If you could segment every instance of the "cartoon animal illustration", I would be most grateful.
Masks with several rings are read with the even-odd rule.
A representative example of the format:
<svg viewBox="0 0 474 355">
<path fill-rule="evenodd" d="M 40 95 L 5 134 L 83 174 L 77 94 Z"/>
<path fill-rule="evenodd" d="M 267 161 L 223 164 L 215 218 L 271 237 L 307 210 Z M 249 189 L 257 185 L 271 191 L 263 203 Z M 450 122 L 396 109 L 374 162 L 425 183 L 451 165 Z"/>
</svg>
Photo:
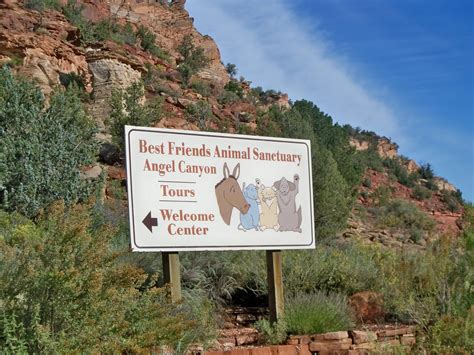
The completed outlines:
<svg viewBox="0 0 474 355">
<path fill-rule="evenodd" d="M 245 186 L 245 181 L 242 188 L 245 199 L 250 206 L 250 207 L 246 213 L 240 213 L 240 223 L 238 227 L 239 230 L 244 230 L 244 231 L 252 229 L 259 231 L 259 222 L 260 218 L 258 206 L 258 195 L 256 186 L 252 184 Z"/>
<path fill-rule="evenodd" d="M 237 208 L 240 212 L 245 214 L 249 210 L 250 206 L 245 199 L 237 180 L 240 174 L 240 163 L 235 166 L 231 175 L 226 162 L 223 169 L 224 177 L 219 183 L 215 185 L 215 192 L 220 214 L 224 222 L 229 226 L 231 220 L 233 208 Z"/>
<path fill-rule="evenodd" d="M 265 187 L 257 177 L 256 182 L 258 195 L 260 202 L 260 228 L 262 231 L 266 229 L 274 229 L 276 232 L 278 229 L 278 214 L 277 199 L 275 189 L 272 187 Z"/>
<path fill-rule="evenodd" d="M 301 232 L 301 221 L 302 223 L 301 205 L 297 211 L 296 208 L 295 198 L 299 191 L 299 177 L 296 173 L 294 176 L 293 182 L 288 181 L 283 176 L 281 180 L 275 182 L 273 186 L 275 187 L 279 211 L 278 217 L 279 231 L 290 231 Z"/>
</svg>

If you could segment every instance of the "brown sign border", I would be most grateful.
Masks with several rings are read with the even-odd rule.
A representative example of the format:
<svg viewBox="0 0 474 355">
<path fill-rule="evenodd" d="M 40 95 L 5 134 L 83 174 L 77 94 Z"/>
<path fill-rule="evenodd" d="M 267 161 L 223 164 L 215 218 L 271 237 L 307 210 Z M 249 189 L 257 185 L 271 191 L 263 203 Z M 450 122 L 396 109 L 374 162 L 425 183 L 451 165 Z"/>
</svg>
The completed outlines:
<svg viewBox="0 0 474 355">
<path fill-rule="evenodd" d="M 253 249 L 257 250 L 261 249 L 265 250 L 278 250 L 282 248 L 288 249 L 292 247 L 299 248 L 312 245 L 315 239 L 314 230 L 313 188 L 311 183 L 312 181 L 312 169 L 310 151 L 308 144 L 306 142 L 286 140 L 272 139 L 272 137 L 267 137 L 257 138 L 260 136 L 248 136 L 242 137 L 238 135 L 233 136 L 229 134 L 221 135 L 208 134 L 204 132 L 197 133 L 193 131 L 186 132 L 182 131 L 177 131 L 170 129 L 153 129 L 153 130 L 131 126 L 127 127 L 134 127 L 130 129 L 127 136 L 128 159 L 126 162 L 127 179 L 131 179 L 129 185 L 130 190 L 128 193 L 131 198 L 129 200 L 129 211 L 132 215 L 131 219 L 133 231 L 133 243 L 136 248 L 143 249 L 153 249 L 152 251 L 166 250 L 173 251 L 177 251 L 185 249 L 208 250 L 218 250 L 222 249 L 229 250 L 249 250 Z M 302 144 L 306 147 L 309 166 L 309 174 L 310 204 L 313 220 L 311 224 L 311 242 L 307 244 L 256 245 L 236 245 L 192 246 L 140 246 L 136 243 L 135 222 L 135 218 L 133 204 L 133 186 L 131 170 L 132 158 L 131 160 L 130 138 L 130 134 L 135 131 L 157 133 L 161 133 L 219 138 L 247 140 L 260 141 L 267 141 L 281 143 Z"/>
</svg>

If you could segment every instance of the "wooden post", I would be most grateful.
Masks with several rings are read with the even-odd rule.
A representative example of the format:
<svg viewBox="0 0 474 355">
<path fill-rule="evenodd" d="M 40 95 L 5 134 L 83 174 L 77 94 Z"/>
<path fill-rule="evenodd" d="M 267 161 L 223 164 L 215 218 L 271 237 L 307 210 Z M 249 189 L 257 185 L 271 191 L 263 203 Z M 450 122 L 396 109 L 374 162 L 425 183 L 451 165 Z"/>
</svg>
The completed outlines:
<svg viewBox="0 0 474 355">
<path fill-rule="evenodd" d="M 268 293 L 269 301 L 270 321 L 271 323 L 276 322 L 283 316 L 284 310 L 284 296 L 283 291 L 282 268 L 282 260 L 281 251 L 276 250 L 274 251 L 266 251 L 267 271 Z"/>
<path fill-rule="evenodd" d="M 164 276 L 164 280 L 166 284 L 170 284 L 171 297 L 171 301 L 174 303 L 178 302 L 182 299 L 181 288 L 181 282 L 180 267 L 179 256 L 178 252 L 162 252 L 162 260 Z"/>
</svg>

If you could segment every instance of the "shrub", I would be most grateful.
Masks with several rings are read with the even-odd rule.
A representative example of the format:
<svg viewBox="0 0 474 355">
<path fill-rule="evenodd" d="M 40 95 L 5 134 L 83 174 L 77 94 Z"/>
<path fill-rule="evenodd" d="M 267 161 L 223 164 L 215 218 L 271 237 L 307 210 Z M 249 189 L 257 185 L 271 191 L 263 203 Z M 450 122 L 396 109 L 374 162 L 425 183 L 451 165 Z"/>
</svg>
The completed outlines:
<svg viewBox="0 0 474 355">
<path fill-rule="evenodd" d="M 230 303 L 235 294 L 240 291 L 249 293 L 255 295 L 261 295 L 266 293 L 266 277 L 265 258 L 262 252 L 201 252 L 199 253 L 185 253 L 182 258 L 183 274 L 183 284 L 186 289 L 195 290 L 202 290 L 209 299 L 220 304 Z"/>
<path fill-rule="evenodd" d="M 414 198 L 421 201 L 422 200 L 428 199 L 431 198 L 432 194 L 432 192 L 428 189 L 422 186 L 418 185 L 413 189 L 412 193 Z"/>
<path fill-rule="evenodd" d="M 235 80 L 231 80 L 225 85 L 224 90 L 234 93 L 240 98 L 242 98 L 244 94 L 241 86 L 240 83 Z"/>
<path fill-rule="evenodd" d="M 364 178 L 362 182 L 362 185 L 365 187 L 370 188 L 372 186 L 372 182 L 370 178 Z"/>
<path fill-rule="evenodd" d="M 391 191 L 390 187 L 383 185 L 381 186 L 380 186 L 373 192 L 371 196 L 374 204 L 376 206 L 386 206 L 389 202 L 391 195 L 392 191 Z"/>
<path fill-rule="evenodd" d="M 459 190 L 455 192 L 451 191 L 443 190 L 441 193 L 441 197 L 443 201 L 446 205 L 449 211 L 454 212 L 458 212 L 461 210 L 462 198 Z"/>
<path fill-rule="evenodd" d="M 76 85 L 78 88 L 83 90 L 85 87 L 84 81 L 82 77 L 82 76 L 73 72 L 68 72 L 70 73 L 60 73 L 59 76 L 60 83 L 66 88 L 68 88 L 72 85 Z"/>
<path fill-rule="evenodd" d="M 269 344 L 273 345 L 282 344 L 286 340 L 287 336 L 287 330 L 286 324 L 284 320 L 280 320 L 275 323 L 271 323 L 266 319 L 262 319 L 257 321 L 254 325 L 259 332 L 263 339 L 262 340 L 264 344 Z"/>
<path fill-rule="evenodd" d="M 441 317 L 436 322 L 429 330 L 428 345 L 429 349 L 438 353 L 464 353 L 465 350 L 474 349 L 474 316 L 471 311 L 463 317 L 447 315 Z"/>
<path fill-rule="evenodd" d="M 433 179 L 429 179 L 431 180 L 427 180 L 425 184 L 426 188 L 427 188 L 432 191 L 437 191 L 439 190 L 438 186 L 434 181 Z"/>
<path fill-rule="evenodd" d="M 285 293 L 290 299 L 304 293 L 311 293 L 317 290 L 328 292 L 350 295 L 356 292 L 380 287 L 380 270 L 377 264 L 378 247 L 364 245 L 354 242 L 343 245 L 325 245 L 322 241 L 316 250 L 304 251 L 295 251 L 283 254 L 283 272 L 285 283 Z"/>
<path fill-rule="evenodd" d="M 137 35 L 134 31 L 133 26 L 129 23 L 128 22 L 123 26 L 118 25 L 118 30 L 112 33 L 111 38 L 114 41 L 118 43 L 131 45 L 135 45 L 137 40 Z"/>
<path fill-rule="evenodd" d="M 157 100 L 151 102 L 143 103 L 144 95 L 144 90 L 143 83 L 137 81 L 125 90 L 117 90 L 112 93 L 110 118 L 111 132 L 113 141 L 122 151 L 124 147 L 124 125 L 148 126 L 155 122 L 159 121 L 161 117 L 161 102 Z"/>
<path fill-rule="evenodd" d="M 420 243 L 423 238 L 423 233 L 420 229 L 416 228 L 412 228 L 412 229 L 410 232 L 410 239 L 412 242 L 417 244 Z"/>
<path fill-rule="evenodd" d="M 48 9 L 59 10 L 60 8 L 59 2 L 56 0 L 26 0 L 24 3 L 24 7 L 28 9 L 35 10 L 41 12 L 48 10 Z"/>
<path fill-rule="evenodd" d="M 0 155 L 1 159 L 0 188 L 0 206 L 10 211 L 16 210 L 28 216 L 35 216 L 40 209 L 59 199 L 64 199 L 68 204 L 85 198 L 93 191 L 93 184 L 80 178 L 80 167 L 93 162 L 97 151 L 97 144 L 94 139 L 96 130 L 94 121 L 85 114 L 81 101 L 73 91 L 59 92 L 54 93 L 47 108 L 42 92 L 29 81 L 14 78 L 9 69 L 5 67 L 0 70 Z"/>
<path fill-rule="evenodd" d="M 180 64 L 179 65 L 177 69 L 181 76 L 181 80 L 182 80 L 184 86 L 188 86 L 191 78 L 194 73 L 194 71 L 191 67 L 191 66 L 184 62 Z"/>
<path fill-rule="evenodd" d="M 421 164 L 419 170 L 420 177 L 427 180 L 430 180 L 434 178 L 434 173 L 432 168 L 430 164 L 428 163 L 424 164 Z"/>
<path fill-rule="evenodd" d="M 399 159 L 384 159 L 383 164 L 388 170 L 389 174 L 393 177 L 400 183 L 408 187 L 414 187 L 418 176 L 416 173 L 409 173 L 406 167 L 400 163 Z"/>
<path fill-rule="evenodd" d="M 368 149 L 364 151 L 358 151 L 356 155 L 361 165 L 379 172 L 382 172 L 384 167 L 382 158 L 380 156 L 377 151 L 375 147 L 371 145 L 370 144 Z"/>
<path fill-rule="evenodd" d="M 285 307 L 285 314 L 284 318 L 287 326 L 288 333 L 293 334 L 313 334 L 351 329 L 354 325 L 350 308 L 348 305 L 346 297 L 340 294 L 331 293 L 327 294 L 325 292 L 318 291 L 311 293 L 298 295 L 293 298 L 287 300 Z"/>
<path fill-rule="evenodd" d="M 380 210 L 379 221 L 384 226 L 400 228 L 401 227 L 411 228 L 411 229 L 415 228 L 427 231 L 434 229 L 435 224 L 434 220 L 429 217 L 414 205 L 404 200 L 394 200 Z"/>
<path fill-rule="evenodd" d="M 202 290 L 191 289 L 183 289 L 183 303 L 187 312 L 189 312 L 190 318 L 197 321 L 193 327 L 186 330 L 175 348 L 175 354 L 185 354 L 189 345 L 199 343 L 205 348 L 207 348 L 215 343 L 218 333 L 218 321 L 213 300 L 209 300 L 206 295 Z"/>
<path fill-rule="evenodd" d="M 236 93 L 229 91 L 225 90 L 219 95 L 218 100 L 218 102 L 222 105 L 231 104 L 240 100 L 240 98 Z"/>
<path fill-rule="evenodd" d="M 204 53 L 204 49 L 201 47 L 196 47 L 194 44 L 190 35 L 186 35 L 178 47 L 178 52 L 182 55 L 182 60 L 178 67 L 178 71 L 179 71 L 182 77 L 183 83 L 187 86 L 191 77 L 202 69 L 208 66 L 209 60 Z"/>
<path fill-rule="evenodd" d="M 194 90 L 201 95 L 205 97 L 209 97 L 211 94 L 211 89 L 208 83 L 205 82 L 200 80 L 195 80 L 191 83 L 190 87 Z"/>
<path fill-rule="evenodd" d="M 199 129 L 204 130 L 207 128 L 207 123 L 213 117 L 211 106 L 205 101 L 201 100 L 191 104 L 186 107 L 186 116 L 187 120 L 191 122 L 196 123 Z"/>
<path fill-rule="evenodd" d="M 77 2 L 77 0 L 69 0 L 62 8 L 62 12 L 67 19 L 75 26 L 79 29 L 81 44 L 86 45 L 92 44 L 103 41 L 110 40 L 122 44 L 134 45 L 137 39 L 137 35 L 134 31 L 133 26 L 129 23 L 127 23 L 123 26 L 116 22 L 115 19 L 107 18 L 97 22 L 90 21 L 83 17 L 82 13 L 84 9 L 84 5 Z"/>
<path fill-rule="evenodd" d="M 107 189 L 110 196 L 116 199 L 122 200 L 126 200 L 127 196 L 126 191 L 121 181 L 119 180 L 110 180 Z"/>
<path fill-rule="evenodd" d="M 58 202 L 39 218 L 37 225 L 16 214 L 9 214 L 0 211 L 0 268 L 2 316 L 0 322 L 0 334 L 8 334 L 8 338 L 0 337 L 0 347 L 26 347 L 30 353 L 52 353 L 115 352 L 119 353 L 142 352 L 156 346 L 167 345 L 175 348 L 191 329 L 199 325 L 192 317 L 186 305 L 172 305 L 166 298 L 166 289 L 153 287 L 154 281 L 136 267 L 115 262 L 117 255 L 110 251 L 110 243 L 115 233 L 102 223 L 100 217 L 94 214 L 95 210 L 91 205 L 77 205 L 68 209 Z"/>
<path fill-rule="evenodd" d="M 406 322 L 414 322 L 420 326 L 422 331 L 427 332 L 430 326 L 443 315 L 461 316 L 465 317 L 469 310 L 473 294 L 473 275 L 468 271 L 472 264 L 472 253 L 463 247 L 462 243 L 457 243 L 453 246 L 453 241 L 448 238 L 441 238 L 440 240 L 430 245 L 425 253 L 413 252 L 403 252 L 386 254 L 380 265 L 383 282 L 382 288 L 385 295 L 387 311 L 401 321 Z"/>
<path fill-rule="evenodd" d="M 168 61 L 169 59 L 169 53 L 159 47 L 155 44 L 156 36 L 155 34 L 143 26 L 141 24 L 138 28 L 136 35 L 140 40 L 140 45 L 142 49 L 163 60 Z"/>
</svg>

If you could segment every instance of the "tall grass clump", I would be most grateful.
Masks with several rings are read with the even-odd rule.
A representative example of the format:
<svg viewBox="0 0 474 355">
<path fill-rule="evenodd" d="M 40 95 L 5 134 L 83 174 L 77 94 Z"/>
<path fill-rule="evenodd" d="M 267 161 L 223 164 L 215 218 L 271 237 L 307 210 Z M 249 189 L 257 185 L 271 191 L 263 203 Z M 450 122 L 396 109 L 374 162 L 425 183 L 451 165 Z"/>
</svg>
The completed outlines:
<svg viewBox="0 0 474 355">
<path fill-rule="evenodd" d="M 285 321 L 288 333 L 293 334 L 313 334 L 350 329 L 355 325 L 345 296 L 337 293 L 327 293 L 320 291 L 316 291 L 311 293 L 301 294 L 287 300 L 285 307 Z"/>
</svg>

